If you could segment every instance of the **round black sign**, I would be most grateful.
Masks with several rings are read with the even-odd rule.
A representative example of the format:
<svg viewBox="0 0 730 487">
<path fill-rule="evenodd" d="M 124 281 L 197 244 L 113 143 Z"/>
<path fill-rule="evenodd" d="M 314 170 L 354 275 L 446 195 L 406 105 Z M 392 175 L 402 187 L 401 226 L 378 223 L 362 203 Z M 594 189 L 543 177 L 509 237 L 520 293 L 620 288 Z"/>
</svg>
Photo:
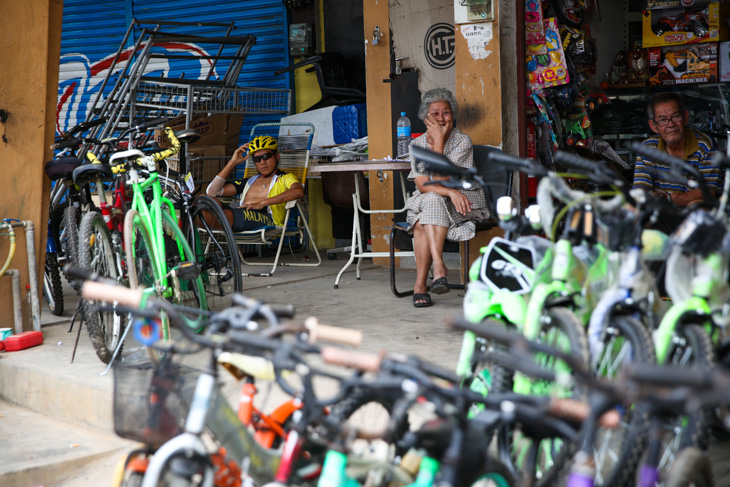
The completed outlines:
<svg viewBox="0 0 730 487">
<path fill-rule="evenodd" d="M 454 65 L 455 61 L 455 51 L 454 47 L 455 41 L 455 33 L 453 25 L 445 23 L 437 23 L 430 27 L 424 39 L 424 53 L 429 64 L 436 69 L 447 69 Z"/>
</svg>

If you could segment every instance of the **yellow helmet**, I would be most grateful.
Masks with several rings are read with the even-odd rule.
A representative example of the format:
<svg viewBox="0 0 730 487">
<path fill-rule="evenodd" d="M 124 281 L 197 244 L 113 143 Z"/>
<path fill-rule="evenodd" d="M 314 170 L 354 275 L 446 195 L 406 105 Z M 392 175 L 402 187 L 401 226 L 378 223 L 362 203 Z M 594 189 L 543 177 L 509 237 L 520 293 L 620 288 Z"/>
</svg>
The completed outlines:
<svg viewBox="0 0 730 487">
<path fill-rule="evenodd" d="M 248 150 L 250 154 L 260 150 L 267 149 L 276 152 L 278 148 L 277 140 L 270 136 L 257 136 L 249 142 Z"/>
</svg>

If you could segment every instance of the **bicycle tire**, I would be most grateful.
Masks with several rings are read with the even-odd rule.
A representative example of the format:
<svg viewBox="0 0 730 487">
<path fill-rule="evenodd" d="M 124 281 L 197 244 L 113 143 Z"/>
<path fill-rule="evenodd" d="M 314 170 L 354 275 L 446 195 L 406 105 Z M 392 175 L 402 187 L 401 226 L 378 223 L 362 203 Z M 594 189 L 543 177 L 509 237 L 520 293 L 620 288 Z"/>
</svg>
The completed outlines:
<svg viewBox="0 0 730 487">
<path fill-rule="evenodd" d="M 44 276 L 44 285 L 43 290 L 45 299 L 51 313 L 56 316 L 63 316 L 64 308 L 64 295 L 60 269 L 58 261 L 58 257 L 56 253 L 46 252 Z"/>
<path fill-rule="evenodd" d="M 120 281 L 122 276 L 117 266 L 116 252 L 104 218 L 100 213 L 92 211 L 83 216 L 79 230 L 79 244 L 78 248 L 79 266 L 86 270 L 115 281 Z M 123 346 L 120 342 L 126 322 L 126 314 L 99 310 L 99 302 L 90 300 L 84 299 L 84 310 L 89 336 L 99 358 L 104 363 L 109 363 L 117 346 L 121 350 Z"/>
<path fill-rule="evenodd" d="M 155 287 L 158 299 L 163 299 L 160 290 L 160 286 L 155 285 L 162 280 L 155 264 L 156 255 L 152 251 L 151 237 L 146 225 L 136 210 L 129 210 L 126 214 L 124 220 L 124 235 L 125 253 L 129 285 L 130 289 Z M 160 338 L 165 339 L 169 337 L 169 322 L 163 312 L 160 317 Z M 151 346 L 147 346 L 146 349 L 152 363 L 156 365 L 160 362 L 161 357 L 158 351 Z"/>
<path fill-rule="evenodd" d="M 712 408 L 702 408 L 694 414 L 678 418 L 666 426 L 666 433 L 662 440 L 662 461 L 659 466 L 660 478 L 667 478 L 674 462 L 678 454 L 683 448 L 694 447 L 704 450 L 708 447 L 710 437 L 713 412 Z M 709 336 L 700 324 L 686 324 L 675 331 L 678 339 L 673 341 L 672 348 L 667 356 L 667 363 L 680 366 L 707 368 L 711 368 L 715 365 L 713 345 Z"/>
<path fill-rule="evenodd" d="M 649 419 L 645 413 L 630 408 L 625 410 L 619 410 L 622 414 L 621 424 L 616 428 L 600 428 L 594 444 L 594 458 L 596 466 L 596 476 L 594 482 L 596 486 L 623 486 L 631 484 L 641 457 L 647 443 L 647 434 L 649 427 Z M 629 363 L 622 358 L 630 357 L 632 363 L 656 363 L 653 343 L 645 327 L 640 321 L 628 316 L 614 316 L 607 325 L 602 357 L 596 362 L 595 373 L 602 377 L 613 378 L 620 374 L 621 366 Z M 618 452 L 609 453 L 610 443 L 618 443 Z M 603 462 L 615 458 L 612 466 Z M 617 364 L 618 368 L 608 370 L 612 364 Z"/>
<path fill-rule="evenodd" d="M 538 460 L 536 466 L 537 472 L 524 472 L 520 460 L 521 452 L 517 447 L 524 447 L 524 451 L 530 446 L 531 439 L 522 436 L 518 428 L 509 435 L 511 458 L 516 471 L 521 473 L 523 477 L 535 476 L 535 487 L 547 487 L 555 484 L 556 479 L 560 478 L 569 466 L 569 460 L 575 452 L 576 447 L 575 443 L 567 442 L 560 438 L 545 439 L 540 442 Z M 562 350 L 578 356 L 585 366 L 589 367 L 588 356 L 588 347 L 584 326 L 577 317 L 570 309 L 563 307 L 552 307 L 545 310 L 543 324 L 536 340 Z M 584 386 L 574 383 L 572 389 L 561 390 L 560 396 L 584 400 L 585 394 Z M 562 362 L 537 355 L 536 361 L 546 368 L 552 368 L 562 367 L 567 369 L 567 365 Z M 533 393 L 544 395 L 553 385 L 541 380 L 532 380 Z"/>
<path fill-rule="evenodd" d="M 242 292 L 242 284 L 241 265 L 233 232 L 219 204 L 212 198 L 206 195 L 201 195 L 194 198 L 189 220 L 183 217 L 183 221 L 188 228 L 192 222 L 192 227 L 184 230 L 195 255 L 195 260 L 201 267 L 201 273 L 206 294 L 208 298 L 208 308 L 212 310 L 221 310 L 231 305 L 230 295 L 235 292 Z"/>
<path fill-rule="evenodd" d="M 712 473 L 711 464 L 708 458 L 703 452 L 696 448 L 689 447 L 680 451 L 670 471 L 665 483 L 665 487 L 685 487 L 689 486 L 700 487 L 710 487 L 714 486 Z"/>
<path fill-rule="evenodd" d="M 173 269 L 184 263 L 195 263 L 195 254 L 188 243 L 182 230 L 172 216 L 168 212 L 162 211 L 165 243 L 167 270 Z M 208 310 L 207 297 L 203 283 L 203 277 L 199 274 L 191 280 L 181 279 L 179 273 L 172 273 L 170 277 L 170 283 L 173 288 L 173 303 L 192 308 L 197 308 L 201 310 Z M 193 313 L 181 313 L 186 319 L 186 325 L 198 334 L 205 328 L 206 319 L 201 315 Z M 182 257 L 178 252 L 177 242 L 182 250 Z"/>
<path fill-rule="evenodd" d="M 78 228 L 80 217 L 78 209 L 74 205 L 70 205 L 65 208 L 61 224 L 62 229 L 60 235 L 61 247 L 63 251 L 65 265 L 78 265 Z"/>
</svg>

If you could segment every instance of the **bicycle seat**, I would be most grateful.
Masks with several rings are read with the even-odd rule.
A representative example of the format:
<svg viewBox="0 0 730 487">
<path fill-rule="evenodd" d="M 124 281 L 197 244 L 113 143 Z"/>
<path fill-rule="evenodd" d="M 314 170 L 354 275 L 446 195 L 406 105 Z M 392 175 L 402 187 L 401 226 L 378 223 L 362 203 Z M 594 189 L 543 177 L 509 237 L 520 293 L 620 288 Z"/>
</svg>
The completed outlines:
<svg viewBox="0 0 730 487">
<path fill-rule="evenodd" d="M 61 179 L 68 180 L 72 179 L 72 174 L 75 169 L 83 164 L 83 161 L 76 157 L 70 156 L 55 159 L 48 161 L 45 166 L 45 174 L 52 180 L 56 180 Z"/>
<path fill-rule="evenodd" d="M 179 130 L 174 132 L 175 136 L 181 143 L 185 143 L 190 144 L 197 142 L 201 137 L 200 133 L 194 129 L 185 129 Z"/>
<path fill-rule="evenodd" d="M 82 187 L 86 186 L 97 179 L 97 178 L 103 181 L 111 181 L 115 178 L 110 166 L 103 164 L 87 164 L 78 167 L 73 170 L 73 180 L 75 184 Z"/>
</svg>

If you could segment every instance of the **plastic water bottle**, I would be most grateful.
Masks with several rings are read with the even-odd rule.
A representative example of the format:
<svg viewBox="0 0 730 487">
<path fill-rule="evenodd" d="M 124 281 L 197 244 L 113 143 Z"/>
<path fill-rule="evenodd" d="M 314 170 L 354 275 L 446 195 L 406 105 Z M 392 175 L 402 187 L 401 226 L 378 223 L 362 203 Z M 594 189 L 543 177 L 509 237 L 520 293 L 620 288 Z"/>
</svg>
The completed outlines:
<svg viewBox="0 0 730 487">
<path fill-rule="evenodd" d="M 411 122 L 406 116 L 406 112 L 401 112 L 401 116 L 397 122 L 397 155 L 398 157 L 409 154 L 409 148 L 411 141 Z"/>
</svg>

